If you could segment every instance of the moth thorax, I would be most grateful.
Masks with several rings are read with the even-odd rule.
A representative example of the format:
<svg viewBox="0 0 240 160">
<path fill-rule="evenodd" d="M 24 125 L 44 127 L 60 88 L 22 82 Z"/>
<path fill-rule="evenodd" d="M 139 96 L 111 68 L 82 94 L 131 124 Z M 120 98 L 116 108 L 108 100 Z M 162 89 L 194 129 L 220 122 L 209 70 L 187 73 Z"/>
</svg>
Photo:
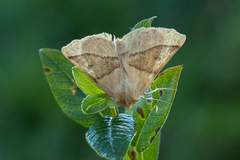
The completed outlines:
<svg viewBox="0 0 240 160">
<path fill-rule="evenodd" d="M 128 83 L 124 82 L 126 83 L 121 83 L 121 85 L 116 86 L 114 92 L 115 90 L 114 95 L 114 97 L 113 98 L 115 102 L 119 105 L 124 106 L 127 110 L 131 109 L 132 105 L 133 105 L 140 100 L 141 96 L 142 95 L 136 92 L 137 86 L 133 84 L 130 84 L 127 82 Z"/>
</svg>

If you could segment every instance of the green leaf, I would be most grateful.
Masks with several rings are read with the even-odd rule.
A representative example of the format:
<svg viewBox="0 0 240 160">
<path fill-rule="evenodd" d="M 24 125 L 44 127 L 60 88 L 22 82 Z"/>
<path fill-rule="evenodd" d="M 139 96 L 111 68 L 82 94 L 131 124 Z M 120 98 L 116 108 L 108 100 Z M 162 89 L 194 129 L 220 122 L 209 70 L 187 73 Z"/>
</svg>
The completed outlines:
<svg viewBox="0 0 240 160">
<path fill-rule="evenodd" d="M 102 98 L 94 97 L 89 95 L 83 100 L 82 105 L 82 111 L 87 114 L 90 114 L 97 113 L 107 108 L 106 103 L 106 99 Z"/>
<path fill-rule="evenodd" d="M 157 160 L 159 155 L 160 142 L 161 132 L 158 132 L 157 136 L 156 137 L 153 141 L 149 148 L 143 152 L 143 155 L 144 159 L 149 160 Z"/>
<path fill-rule="evenodd" d="M 71 71 L 71 67 L 72 69 L 73 65 L 70 61 L 66 59 L 60 51 L 51 49 L 40 49 L 39 52 L 45 74 L 55 99 L 64 113 L 70 118 L 85 127 L 90 127 L 94 121 L 100 118 L 101 117 L 99 114 L 95 114 L 87 115 L 82 112 L 81 105 L 82 101 L 85 96 L 82 92 L 77 86 L 74 80 Z"/>
<path fill-rule="evenodd" d="M 172 103 L 175 95 L 178 83 L 178 82 L 181 72 L 183 66 L 182 65 L 174 67 L 170 68 L 169 68 L 158 75 L 158 78 L 152 82 L 150 86 L 151 90 L 154 90 L 158 88 L 164 88 L 175 89 L 174 91 L 170 90 L 162 90 L 154 92 L 152 94 L 153 99 L 160 99 L 164 101 L 166 101 Z M 165 103 L 158 103 L 158 101 L 153 101 L 152 106 L 153 108 L 156 104 L 160 105 Z"/>
<path fill-rule="evenodd" d="M 119 105 L 116 105 L 113 101 L 113 100 L 105 98 L 94 97 L 89 95 L 83 100 L 82 105 L 82 111 L 87 114 L 91 114 L 100 112 L 101 111 L 102 111 L 108 107 L 115 107 Z"/>
<path fill-rule="evenodd" d="M 72 68 L 72 72 L 75 80 L 79 88 L 81 88 L 82 91 L 86 94 L 96 97 L 107 97 L 108 95 L 94 82 L 87 76 L 75 66 Z"/>
<path fill-rule="evenodd" d="M 170 111 L 171 105 L 173 101 L 176 91 L 174 90 L 160 90 L 162 91 L 157 91 L 151 94 L 153 99 L 158 99 L 169 102 L 170 104 L 160 101 L 155 101 L 151 102 L 141 99 L 133 106 L 133 117 L 137 124 L 137 133 L 132 142 L 132 145 L 135 146 L 138 152 L 142 152 L 148 148 L 152 143 L 156 136 L 163 126 L 167 118 Z M 166 88 L 177 89 L 177 86 L 180 75 L 182 68 L 182 66 L 178 66 L 176 67 L 170 68 L 161 73 L 155 81 L 150 85 L 151 90 L 155 90 L 157 88 Z"/>
<path fill-rule="evenodd" d="M 153 141 L 149 148 L 143 152 L 138 152 L 140 153 L 136 152 L 136 151 L 131 145 L 128 152 L 128 153 L 125 158 L 125 160 L 129 160 L 136 159 L 136 156 L 138 160 L 142 160 L 141 155 L 142 154 L 143 154 L 142 156 L 144 160 L 156 160 L 158 159 L 160 144 L 160 138 L 161 132 L 158 132 L 157 136 L 156 137 Z M 131 159 L 130 157 L 131 155 Z"/>
<path fill-rule="evenodd" d="M 100 119 L 94 122 L 95 123 L 91 126 L 86 134 L 86 139 L 90 146 L 96 151 L 98 155 L 107 159 L 116 160 L 120 160 L 124 159 L 125 156 L 128 149 L 130 145 L 131 141 L 135 134 L 135 123 L 132 117 L 125 114 L 119 114 L 119 115 L 113 118 L 109 116 L 104 116 Z"/>
<path fill-rule="evenodd" d="M 137 133 L 132 142 L 132 146 L 137 147 L 139 142 L 138 142 L 140 137 L 141 137 L 142 130 L 143 128 L 146 124 L 147 119 L 152 110 L 151 105 L 152 104 L 147 102 L 149 101 L 141 99 L 137 102 L 137 103 L 133 105 L 133 109 L 131 110 L 133 110 L 132 115 L 136 123 L 137 127 Z M 137 151 L 141 151 L 143 150 L 139 150 Z M 146 140 L 147 142 L 147 139 Z"/>
<path fill-rule="evenodd" d="M 146 19 L 143 20 L 139 22 L 133 27 L 131 31 L 132 31 L 139 28 L 143 27 L 147 28 L 151 27 L 151 22 L 152 24 L 153 19 L 157 18 L 157 16 L 153 16 L 153 17 Z"/>
<path fill-rule="evenodd" d="M 109 99 L 105 98 L 107 99 L 106 104 L 108 107 L 113 108 L 118 107 L 118 105 L 111 99 Z"/>
</svg>

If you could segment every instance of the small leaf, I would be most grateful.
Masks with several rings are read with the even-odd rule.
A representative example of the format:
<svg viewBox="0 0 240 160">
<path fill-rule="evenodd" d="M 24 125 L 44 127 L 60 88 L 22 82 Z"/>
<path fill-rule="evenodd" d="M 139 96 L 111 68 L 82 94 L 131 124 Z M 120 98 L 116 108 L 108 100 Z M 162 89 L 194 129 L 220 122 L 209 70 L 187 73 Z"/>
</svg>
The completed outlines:
<svg viewBox="0 0 240 160">
<path fill-rule="evenodd" d="M 82 111 L 86 114 L 92 114 L 97 113 L 102 111 L 108 107 L 113 108 L 119 106 L 111 99 L 98 97 L 94 97 L 89 95 L 86 97 L 85 98 L 82 103 Z"/>
<path fill-rule="evenodd" d="M 133 27 L 131 31 L 132 31 L 139 28 L 143 27 L 147 28 L 151 27 L 151 22 L 152 24 L 153 19 L 157 18 L 157 16 L 153 16 L 153 17 L 146 19 L 143 20 L 139 22 Z"/>
<path fill-rule="evenodd" d="M 86 139 L 90 146 L 96 151 L 98 155 L 107 159 L 116 160 L 120 160 L 124 159 L 125 156 L 130 145 L 131 141 L 135 134 L 135 123 L 132 117 L 125 114 L 119 114 L 119 115 L 113 118 L 109 116 L 104 116 L 100 119 L 94 122 L 95 123 L 91 126 L 86 134 Z"/>
<path fill-rule="evenodd" d="M 74 80 L 71 71 L 72 66 L 73 68 L 73 64 L 67 59 L 66 59 L 60 51 L 51 49 L 40 49 L 39 52 L 45 74 L 55 99 L 64 113 L 70 118 L 85 127 L 90 127 L 94 121 L 95 121 L 101 117 L 99 114 L 95 114 L 87 115 L 82 112 L 81 105 L 82 101 L 85 96 L 82 92 L 77 86 Z"/>
<path fill-rule="evenodd" d="M 131 145 L 135 146 L 138 152 L 142 152 L 148 148 L 152 143 L 156 136 L 163 126 L 167 118 L 170 111 L 171 105 L 173 101 L 176 91 L 174 90 L 160 90 L 162 91 L 157 91 L 153 93 L 152 94 L 152 98 L 155 99 L 161 99 L 161 100 L 169 102 L 171 104 L 169 104 L 165 102 L 158 101 L 148 102 L 146 100 L 140 99 L 133 107 L 133 117 L 137 124 L 137 134 L 134 138 Z M 155 81 L 150 85 L 151 90 L 155 90 L 157 88 L 166 88 L 177 89 L 177 86 L 180 75 L 182 68 L 182 66 L 178 66 L 176 67 L 170 68 L 161 73 Z"/>
<path fill-rule="evenodd" d="M 90 114 L 97 113 L 107 108 L 107 107 L 106 103 L 107 99 L 95 97 L 89 95 L 83 100 L 82 105 L 82 111 L 87 114 Z"/>
<path fill-rule="evenodd" d="M 81 88 L 82 91 L 86 94 L 88 94 L 95 97 L 107 97 L 108 95 L 94 82 L 87 76 L 75 66 L 72 68 L 72 72 L 75 80 L 79 88 Z"/>
</svg>

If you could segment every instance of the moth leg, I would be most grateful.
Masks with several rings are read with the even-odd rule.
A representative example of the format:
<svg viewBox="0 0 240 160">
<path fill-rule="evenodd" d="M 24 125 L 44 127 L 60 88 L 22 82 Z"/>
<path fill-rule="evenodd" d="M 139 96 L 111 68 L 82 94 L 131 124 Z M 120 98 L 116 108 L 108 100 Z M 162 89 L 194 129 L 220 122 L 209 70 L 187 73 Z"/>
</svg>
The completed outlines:
<svg viewBox="0 0 240 160">
<path fill-rule="evenodd" d="M 166 88 L 156 88 L 156 89 L 150 92 L 146 93 L 145 92 L 142 94 L 147 95 L 160 90 L 173 90 L 178 91 L 176 89 Z"/>
<path fill-rule="evenodd" d="M 163 102 L 165 103 L 172 104 L 166 101 L 161 100 L 150 98 L 146 98 L 142 96 L 141 98 L 145 100 L 147 100 L 154 101 L 152 100 Z"/>
</svg>

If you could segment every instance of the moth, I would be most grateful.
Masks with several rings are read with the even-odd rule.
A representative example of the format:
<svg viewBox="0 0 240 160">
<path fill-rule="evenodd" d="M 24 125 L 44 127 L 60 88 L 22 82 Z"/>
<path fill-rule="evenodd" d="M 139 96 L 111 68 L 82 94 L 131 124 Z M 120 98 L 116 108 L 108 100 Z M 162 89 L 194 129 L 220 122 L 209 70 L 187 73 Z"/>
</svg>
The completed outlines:
<svg viewBox="0 0 240 160">
<path fill-rule="evenodd" d="M 131 109 L 132 105 L 139 101 L 142 95 L 147 89 L 160 71 L 185 42 L 186 36 L 177 32 L 176 30 L 164 28 L 153 28 L 155 27 L 145 28 L 143 27 L 138 29 L 134 30 L 122 37 L 122 39 L 116 38 L 110 34 L 104 33 L 88 36 L 79 40 L 74 40 L 66 46 L 62 48 L 62 52 L 66 58 L 72 62 L 72 63 L 92 80 L 109 95 L 116 104 L 123 106 L 127 109 Z"/>
</svg>

